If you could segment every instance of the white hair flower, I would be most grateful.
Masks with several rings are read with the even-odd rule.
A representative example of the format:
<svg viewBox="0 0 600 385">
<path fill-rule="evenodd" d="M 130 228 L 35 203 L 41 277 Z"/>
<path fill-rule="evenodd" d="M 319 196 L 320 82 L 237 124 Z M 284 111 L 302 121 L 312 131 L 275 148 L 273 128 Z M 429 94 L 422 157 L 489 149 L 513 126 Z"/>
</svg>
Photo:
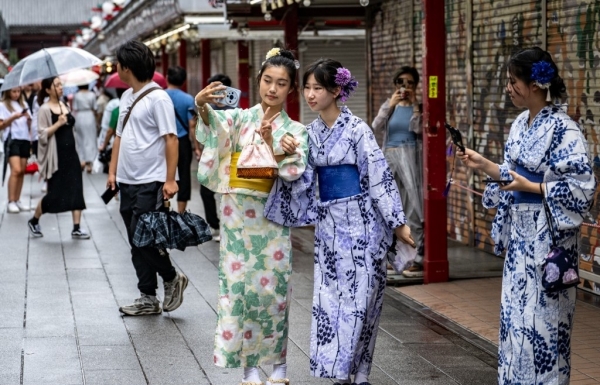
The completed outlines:
<svg viewBox="0 0 600 385">
<path fill-rule="evenodd" d="M 275 56 L 280 55 L 281 48 L 273 48 L 267 52 L 266 56 L 266 60 L 270 59 L 270 58 Z"/>
</svg>

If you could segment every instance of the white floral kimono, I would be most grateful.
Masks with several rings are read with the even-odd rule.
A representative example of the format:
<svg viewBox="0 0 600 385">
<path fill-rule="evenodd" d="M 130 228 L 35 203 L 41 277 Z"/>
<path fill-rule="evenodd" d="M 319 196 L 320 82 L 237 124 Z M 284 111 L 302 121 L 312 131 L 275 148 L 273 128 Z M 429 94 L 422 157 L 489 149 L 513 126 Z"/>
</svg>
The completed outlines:
<svg viewBox="0 0 600 385">
<path fill-rule="evenodd" d="M 576 288 L 555 292 L 546 292 L 541 284 L 542 265 L 551 245 L 549 230 L 542 203 L 521 199 L 516 204 L 514 192 L 501 191 L 497 183 L 490 183 L 484 192 L 483 203 L 486 208 L 497 207 L 498 211 L 493 224 L 492 234 L 497 254 L 507 249 L 503 275 L 500 322 L 498 384 L 545 385 L 569 384 L 570 376 L 570 340 L 575 304 Z M 545 194 L 550 210 L 558 244 L 571 251 L 578 250 L 579 228 L 585 215 L 590 209 L 596 184 L 587 152 L 587 143 L 577 124 L 557 107 L 550 106 L 541 110 L 529 128 L 529 112 L 525 111 L 514 121 L 505 149 L 504 162 L 500 167 L 500 180 L 512 179 L 508 171 L 520 170 L 519 174 L 537 175 L 545 185 Z"/>
<path fill-rule="evenodd" d="M 277 364 L 286 362 L 288 326 L 288 283 L 291 272 L 291 256 L 290 229 L 267 220 L 263 217 L 264 206 L 269 192 L 230 186 L 230 174 L 232 153 L 239 153 L 246 144 L 259 139 L 259 134 L 254 135 L 264 115 L 261 104 L 248 109 L 239 109 L 216 111 L 209 108 L 209 127 L 200 122 L 196 130 L 197 139 L 204 147 L 198 170 L 198 181 L 211 190 L 222 194 L 220 210 L 221 214 L 221 232 L 219 275 L 218 323 L 215 338 L 214 361 L 216 365 L 224 367 L 253 367 L 268 364 Z M 296 180 L 305 171 L 307 154 L 307 134 L 304 125 L 290 119 L 283 110 L 280 116 L 273 122 L 274 154 L 284 154 L 279 145 L 280 139 L 289 131 L 301 143 L 296 154 L 287 157 L 279 163 L 279 177 L 288 181 Z"/>
</svg>

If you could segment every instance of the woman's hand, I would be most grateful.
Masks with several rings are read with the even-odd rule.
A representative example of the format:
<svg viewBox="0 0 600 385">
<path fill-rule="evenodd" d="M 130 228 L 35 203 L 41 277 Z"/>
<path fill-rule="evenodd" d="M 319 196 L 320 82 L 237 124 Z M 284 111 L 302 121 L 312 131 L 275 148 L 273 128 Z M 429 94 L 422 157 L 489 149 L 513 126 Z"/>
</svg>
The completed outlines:
<svg viewBox="0 0 600 385">
<path fill-rule="evenodd" d="M 416 246 L 415 242 L 412 237 L 410 227 L 405 224 L 395 229 L 395 233 L 396 237 L 404 243 L 416 248 Z"/>
<path fill-rule="evenodd" d="M 508 184 L 504 185 L 500 185 L 500 190 L 507 191 L 520 191 L 534 193 L 540 193 L 539 183 L 535 183 L 530 181 L 526 178 L 511 170 L 509 170 L 509 174 L 512 176 L 513 180 Z"/>
<path fill-rule="evenodd" d="M 255 130 L 260 134 L 267 145 L 272 149 L 273 142 L 272 129 L 272 123 L 280 114 L 279 112 L 274 115 L 268 119 L 264 118 L 269 115 L 270 107 L 267 107 L 262 120 L 260 129 Z"/>
<path fill-rule="evenodd" d="M 393 108 L 398 105 L 401 100 L 402 100 L 401 96 L 401 92 L 400 90 L 396 90 L 392 95 L 390 98 L 390 100 L 389 104 L 390 108 Z"/>
<path fill-rule="evenodd" d="M 66 124 L 68 119 L 67 120 L 67 116 L 64 112 L 63 114 L 59 115 L 57 121 L 57 122 L 59 125 L 59 127 L 64 125 Z"/>
<path fill-rule="evenodd" d="M 297 146 L 298 148 L 300 144 L 300 142 L 294 138 L 291 134 L 285 134 L 280 141 L 280 143 L 281 147 L 286 155 L 292 155 L 296 153 Z"/>
<path fill-rule="evenodd" d="M 217 94 L 214 93 L 216 92 L 225 90 L 227 88 L 220 82 L 212 82 L 206 87 L 197 94 L 195 98 L 195 104 L 198 106 L 202 106 L 207 103 L 215 103 L 219 99 L 223 98 L 225 96 L 221 93 Z"/>
<path fill-rule="evenodd" d="M 461 161 L 462 161 L 464 165 L 470 168 L 477 169 L 481 169 L 485 166 L 486 160 L 485 158 L 475 151 L 465 147 L 465 152 L 460 151 L 460 149 L 456 148 L 456 154 Z"/>
</svg>

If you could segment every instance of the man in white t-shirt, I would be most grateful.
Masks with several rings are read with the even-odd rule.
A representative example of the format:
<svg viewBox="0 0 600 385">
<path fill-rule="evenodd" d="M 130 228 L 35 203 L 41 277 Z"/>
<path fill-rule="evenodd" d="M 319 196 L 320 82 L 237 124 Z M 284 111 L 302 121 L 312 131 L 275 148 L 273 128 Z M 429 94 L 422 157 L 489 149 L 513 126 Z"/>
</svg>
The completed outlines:
<svg viewBox="0 0 600 385">
<path fill-rule="evenodd" d="M 171 199 L 177 192 L 176 171 L 178 160 L 178 142 L 173 103 L 165 91 L 161 89 L 145 93 L 158 85 L 151 80 L 155 70 L 155 61 L 152 53 L 146 45 L 137 41 L 130 41 L 117 48 L 117 69 L 120 79 L 132 87 L 121 96 L 119 108 L 119 120 L 113 145 L 112 155 L 107 186 L 114 189 L 118 181 L 121 193 L 120 209 L 128 234 L 133 263 L 138 279 L 138 285 L 141 295 L 133 304 L 120 307 L 121 312 L 127 315 L 161 314 L 162 310 L 169 312 L 176 309 L 181 305 L 188 280 L 184 274 L 175 270 L 166 251 L 151 247 L 137 248 L 132 242 L 138 220 L 142 214 L 162 208 L 163 198 Z M 161 276 L 164 282 L 164 299 L 162 309 L 156 296 L 157 274 Z M 124 126 L 124 119 L 131 108 L 129 119 Z M 142 97 L 132 109 L 131 106 L 141 95 Z"/>
</svg>

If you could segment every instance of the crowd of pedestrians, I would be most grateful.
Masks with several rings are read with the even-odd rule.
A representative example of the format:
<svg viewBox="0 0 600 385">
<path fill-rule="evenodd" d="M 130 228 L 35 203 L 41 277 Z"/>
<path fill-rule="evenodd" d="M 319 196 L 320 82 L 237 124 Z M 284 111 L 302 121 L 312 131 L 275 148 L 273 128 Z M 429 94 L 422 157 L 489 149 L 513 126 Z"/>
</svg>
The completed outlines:
<svg viewBox="0 0 600 385">
<path fill-rule="evenodd" d="M 137 316 L 171 312 L 181 306 L 189 278 L 175 269 L 166 248 L 134 246 L 133 237 L 141 215 L 162 209 L 163 201 L 177 196 L 177 211 L 184 212 L 192 194 L 191 165 L 198 161 L 198 178 L 207 221 L 220 244 L 219 283 L 213 363 L 224 368 L 243 368 L 242 385 L 262 385 L 258 367 L 272 366 L 266 385 L 290 384 L 286 369 L 292 265 L 291 227 L 314 225 L 314 281 L 309 370 L 313 376 L 334 379 L 334 385 L 369 385 L 388 267 L 408 277 L 423 276 L 424 236 L 422 177 L 422 107 L 417 99 L 418 71 L 413 67 L 402 67 L 392 76 L 393 92 L 380 109 L 371 127 L 344 105 L 359 85 L 349 70 L 336 60 L 323 58 L 300 69 L 300 64 L 291 51 L 275 47 L 267 53 L 256 79 L 260 102 L 246 110 L 222 104 L 223 93 L 232 83 L 225 74 L 214 75 L 195 98 L 184 91 L 187 75 L 181 66 L 168 69 L 166 91 L 153 81 L 155 59 L 148 46 L 131 40 L 116 50 L 118 77 L 131 88 L 102 103 L 100 115 L 95 95 L 83 87 L 74 97 L 71 111 L 63 101 L 60 77 L 42 80 L 37 96 L 31 87 L 3 92 L 0 108 L 0 128 L 10 143 L 7 151 L 11 172 L 8 185 L 9 213 L 28 210 L 20 200 L 25 165 L 35 138 L 41 176 L 47 183 L 47 191 L 28 223 L 32 237 L 42 237 L 40 218 L 44 213 L 73 212 L 73 238 L 84 239 L 91 237 L 79 224 L 84 207 L 82 169 L 90 171 L 97 152 L 109 159 L 107 188 L 120 190 L 120 211 L 127 231 L 140 297 L 119 309 L 124 315 Z M 575 287 L 548 288 L 547 256 L 557 246 L 576 269 L 580 225 L 592 206 L 596 183 L 581 128 L 553 102 L 566 98 L 564 83 L 550 54 L 536 46 L 514 53 L 507 62 L 507 91 L 514 106 L 525 110 L 513 121 L 501 165 L 494 163 L 469 148 L 456 151 L 464 165 L 489 175 L 482 204 L 497 208 L 492 234 L 498 254 L 506 250 L 501 302 L 498 377 L 499 384 L 569 384 L 571 369 L 570 339 L 575 305 Z M 319 116 L 307 125 L 292 120 L 285 110 L 286 97 L 300 89 L 309 109 Z M 275 176 L 242 177 L 244 168 L 270 158 L 278 168 Z M 398 255 L 396 243 L 415 248 L 415 259 L 407 265 L 405 256 Z M 164 300 L 157 298 L 158 275 L 164 283 Z M 242 155 L 247 149 L 255 149 L 252 161 Z M 373 133 L 381 132 L 384 139 L 380 148 Z"/>
</svg>

